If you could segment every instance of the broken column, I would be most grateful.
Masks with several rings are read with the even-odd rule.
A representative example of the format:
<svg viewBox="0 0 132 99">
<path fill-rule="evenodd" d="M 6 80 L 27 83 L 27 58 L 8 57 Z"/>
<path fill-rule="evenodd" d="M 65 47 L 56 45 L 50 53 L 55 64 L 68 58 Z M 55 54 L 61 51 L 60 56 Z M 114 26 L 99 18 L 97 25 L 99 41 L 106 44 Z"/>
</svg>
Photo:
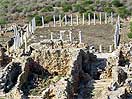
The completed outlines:
<svg viewBox="0 0 132 99">
<path fill-rule="evenodd" d="M 110 45 L 109 47 L 109 51 L 111 54 L 112 50 L 112 45 Z"/>
<path fill-rule="evenodd" d="M 54 14 L 53 17 L 53 27 L 56 27 L 56 19 Z"/>
<path fill-rule="evenodd" d="M 94 11 L 94 25 L 96 25 L 96 15 Z"/>
<path fill-rule="evenodd" d="M 53 40 L 53 32 L 51 32 L 51 40 Z"/>
<path fill-rule="evenodd" d="M 99 45 L 99 52 L 102 53 L 102 45 Z"/>
<path fill-rule="evenodd" d="M 105 13 L 105 24 L 107 24 L 107 13 Z"/>
<path fill-rule="evenodd" d="M 65 20 L 65 25 L 67 25 L 67 15 L 64 16 Z"/>
<path fill-rule="evenodd" d="M 82 31 L 79 31 L 79 42 L 81 45 L 82 41 Z"/>
<path fill-rule="evenodd" d="M 62 26 L 61 17 L 61 15 L 59 15 L 59 20 L 60 28 Z"/>
<path fill-rule="evenodd" d="M 91 23 L 91 20 L 90 13 L 88 13 L 88 25 L 92 24 Z"/>
<path fill-rule="evenodd" d="M 113 12 L 111 12 L 111 24 L 113 24 Z"/>
<path fill-rule="evenodd" d="M 100 15 L 100 24 L 102 24 L 102 13 L 100 11 L 99 15 L 100 13 L 99 17 Z"/>
<path fill-rule="evenodd" d="M 25 54 L 27 51 L 27 39 L 24 33 L 24 40 L 25 50 Z"/>
<path fill-rule="evenodd" d="M 66 30 L 60 30 L 60 40 L 63 40 L 62 35 L 65 31 Z"/>
<path fill-rule="evenodd" d="M 45 23 L 44 22 L 44 17 L 42 15 L 42 26 L 43 28 Z"/>
<path fill-rule="evenodd" d="M 79 23 L 79 18 L 77 14 L 76 16 L 76 25 L 80 24 Z"/>
<path fill-rule="evenodd" d="M 8 43 L 6 45 L 7 49 L 7 53 L 9 56 L 9 44 Z"/>
<path fill-rule="evenodd" d="M 0 67 L 4 66 L 3 65 L 3 63 L 4 59 L 3 61 L 4 57 L 4 52 L 2 47 L 0 47 Z"/>
</svg>

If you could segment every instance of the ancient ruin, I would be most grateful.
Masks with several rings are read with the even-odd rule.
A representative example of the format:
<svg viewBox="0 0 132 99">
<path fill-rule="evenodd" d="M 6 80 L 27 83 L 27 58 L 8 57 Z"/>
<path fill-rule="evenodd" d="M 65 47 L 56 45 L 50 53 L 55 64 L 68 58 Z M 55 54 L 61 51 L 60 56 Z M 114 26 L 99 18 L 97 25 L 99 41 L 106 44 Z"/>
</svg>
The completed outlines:
<svg viewBox="0 0 132 99">
<path fill-rule="evenodd" d="M 53 22 L 49 23 L 45 23 L 45 18 L 46 17 L 42 16 L 42 26 L 37 26 L 35 16 L 29 23 L 22 26 L 14 24 L 2 31 L 8 32 L 12 36 L 2 45 L 0 45 L 0 97 L 4 97 L 6 99 L 132 99 L 132 78 L 131 80 L 132 73 L 132 58 L 132 42 L 127 43 L 121 42 L 121 31 L 120 16 L 113 17 L 113 13 L 108 17 L 107 13 L 98 12 L 99 16 L 97 20 L 96 16 L 97 12 L 95 12 L 92 19 L 90 13 L 88 15 L 88 19 L 86 20 L 83 13 L 82 17 L 72 14 L 68 15 L 64 14 L 64 17 L 58 14 L 58 21 L 55 14 L 53 17 Z M 106 44 L 106 42 L 102 41 L 104 43 L 94 45 L 90 45 L 85 36 L 83 29 L 87 29 L 89 26 L 93 26 L 108 25 L 115 27 L 112 31 L 112 38 L 108 39 L 110 44 Z M 79 28 L 79 26 L 86 26 L 86 28 Z M 104 16 L 104 20 L 102 20 L 102 16 Z"/>
</svg>

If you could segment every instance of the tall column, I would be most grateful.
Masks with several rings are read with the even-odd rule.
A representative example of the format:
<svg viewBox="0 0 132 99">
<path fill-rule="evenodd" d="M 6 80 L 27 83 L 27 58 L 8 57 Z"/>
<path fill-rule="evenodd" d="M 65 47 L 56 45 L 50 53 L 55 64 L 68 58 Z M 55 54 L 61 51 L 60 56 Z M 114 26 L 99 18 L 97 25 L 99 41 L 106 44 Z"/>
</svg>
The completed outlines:
<svg viewBox="0 0 132 99">
<path fill-rule="evenodd" d="M 53 27 L 56 27 L 56 19 L 54 14 L 53 17 Z"/>
<path fill-rule="evenodd" d="M 7 41 L 7 53 L 9 56 L 9 46 Z"/>
<path fill-rule="evenodd" d="M 113 24 L 113 12 L 111 12 L 111 24 Z"/>
<path fill-rule="evenodd" d="M 105 24 L 107 24 L 107 13 L 105 13 Z"/>
<path fill-rule="evenodd" d="M 119 30 L 120 28 L 120 16 L 118 14 L 118 20 Z"/>
<path fill-rule="evenodd" d="M 26 33 L 27 39 L 29 36 L 29 26 L 27 24 Z"/>
<path fill-rule="evenodd" d="M 76 17 L 76 25 L 79 25 L 79 18 L 77 14 Z"/>
<path fill-rule="evenodd" d="M 29 30 L 30 34 L 32 31 L 32 27 L 30 21 L 29 23 Z"/>
<path fill-rule="evenodd" d="M 83 17 L 82 23 L 84 26 L 85 22 L 85 17 L 83 12 L 82 18 Z"/>
<path fill-rule="evenodd" d="M 23 34 L 22 33 L 24 32 L 20 31 L 20 35 L 21 35 L 20 39 L 21 45 L 22 47 L 23 41 Z"/>
<path fill-rule="evenodd" d="M 24 40 L 25 50 L 25 54 L 27 51 L 27 39 L 25 33 L 24 36 Z"/>
<path fill-rule="evenodd" d="M 69 32 L 69 39 L 71 43 L 72 41 L 72 35 L 71 37 L 72 32 L 70 30 Z"/>
<path fill-rule="evenodd" d="M 79 42 L 81 45 L 82 41 L 82 31 L 79 31 Z"/>
<path fill-rule="evenodd" d="M 94 11 L 94 25 L 96 25 L 96 15 Z"/>
<path fill-rule="evenodd" d="M 61 30 L 60 31 L 60 40 L 63 40 L 62 35 L 65 31 Z"/>
<path fill-rule="evenodd" d="M 91 23 L 91 20 L 90 13 L 88 13 L 88 25 L 92 24 Z"/>
<path fill-rule="evenodd" d="M 53 32 L 51 32 L 51 40 L 53 40 Z"/>
<path fill-rule="evenodd" d="M 46 26 L 43 24 L 45 24 L 44 21 L 44 17 L 42 15 L 42 27 Z"/>
<path fill-rule="evenodd" d="M 102 45 L 99 45 L 99 52 L 102 53 Z"/>
<path fill-rule="evenodd" d="M 102 24 L 102 13 L 100 11 L 99 15 L 100 19 L 100 24 Z"/>
<path fill-rule="evenodd" d="M 73 26 L 73 17 L 71 13 L 71 26 Z"/>
<path fill-rule="evenodd" d="M 65 20 L 65 25 L 67 25 L 67 15 L 64 16 Z"/>
<path fill-rule="evenodd" d="M 111 54 L 112 50 L 112 45 L 110 45 L 109 47 L 109 51 Z"/>
<path fill-rule="evenodd" d="M 60 28 L 62 26 L 61 17 L 61 15 L 59 15 L 59 20 Z"/>
</svg>

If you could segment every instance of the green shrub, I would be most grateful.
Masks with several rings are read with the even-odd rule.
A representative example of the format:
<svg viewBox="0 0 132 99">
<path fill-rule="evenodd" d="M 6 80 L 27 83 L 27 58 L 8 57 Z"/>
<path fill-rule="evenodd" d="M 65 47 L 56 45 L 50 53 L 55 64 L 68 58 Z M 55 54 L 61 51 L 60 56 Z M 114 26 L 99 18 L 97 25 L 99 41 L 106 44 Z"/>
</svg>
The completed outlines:
<svg viewBox="0 0 132 99">
<path fill-rule="evenodd" d="M 115 7 L 120 7 L 124 5 L 119 1 L 121 0 L 113 0 L 112 3 Z"/>
<path fill-rule="evenodd" d="M 0 25 L 8 23 L 7 22 L 7 21 L 4 17 L 0 17 Z"/>
<path fill-rule="evenodd" d="M 42 7 L 41 12 L 49 12 L 54 11 L 54 8 L 51 6 L 47 6 L 43 8 Z"/>
<path fill-rule="evenodd" d="M 45 24 L 46 23 L 50 23 L 48 22 L 53 21 L 53 16 L 48 16 L 44 17 Z"/>
<path fill-rule="evenodd" d="M 16 8 L 16 12 L 22 12 L 24 8 L 21 6 L 17 6 Z"/>
<path fill-rule="evenodd" d="M 132 32 L 131 32 L 127 34 L 128 38 L 132 38 Z"/>
<path fill-rule="evenodd" d="M 35 17 L 36 25 L 38 26 L 42 26 L 42 17 L 38 15 L 36 16 Z"/>
<path fill-rule="evenodd" d="M 72 5 L 68 4 L 64 4 L 66 5 L 63 5 L 63 11 L 66 12 L 70 12 L 68 11 L 72 10 Z"/>
<path fill-rule="evenodd" d="M 109 7 L 104 7 L 104 12 L 110 13 L 113 12 L 113 9 Z"/>
<path fill-rule="evenodd" d="M 120 7 L 117 9 L 117 13 L 121 16 L 120 17 L 124 18 L 128 16 L 129 14 L 130 16 L 130 14 L 126 7 Z"/>
</svg>

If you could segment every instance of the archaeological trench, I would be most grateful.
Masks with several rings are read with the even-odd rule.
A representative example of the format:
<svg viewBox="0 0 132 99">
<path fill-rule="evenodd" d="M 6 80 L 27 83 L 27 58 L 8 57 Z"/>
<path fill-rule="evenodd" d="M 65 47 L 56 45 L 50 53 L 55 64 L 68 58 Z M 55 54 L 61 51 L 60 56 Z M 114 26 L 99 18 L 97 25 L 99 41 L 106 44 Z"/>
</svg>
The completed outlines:
<svg viewBox="0 0 132 99">
<path fill-rule="evenodd" d="M 43 39 L 48 37 L 48 29 L 43 30 L 42 28 L 38 28 L 34 34 L 32 34 L 25 44 L 22 45 L 19 49 L 13 50 L 13 45 L 14 41 L 12 39 L 9 39 L 7 45 L 0 45 L 0 97 L 4 97 L 1 99 L 132 99 L 131 94 L 132 96 L 132 42 L 126 43 L 121 43 L 115 50 L 111 45 L 111 51 L 103 52 L 96 50 L 94 46 L 90 46 L 86 43 L 88 39 L 87 36 L 84 42 L 76 41 L 72 38 L 71 41 L 64 40 Z M 75 28 L 68 29 L 75 33 L 77 32 Z M 105 41 L 100 40 L 102 44 L 107 45 Z M 83 36 L 84 30 L 88 28 L 86 27 L 81 30 Z M 66 39 L 66 35 L 61 36 Z M 90 43 L 95 41 L 91 39 Z M 112 39 L 108 38 L 111 43 Z M 55 32 L 53 34 L 54 38 L 55 38 Z M 56 28 L 51 28 L 52 31 Z M 44 36 L 44 31 L 46 35 Z M 75 34 L 71 36 L 76 36 Z M 109 37 L 114 37 L 110 35 Z M 97 40 L 96 44 L 99 42 Z"/>
</svg>

